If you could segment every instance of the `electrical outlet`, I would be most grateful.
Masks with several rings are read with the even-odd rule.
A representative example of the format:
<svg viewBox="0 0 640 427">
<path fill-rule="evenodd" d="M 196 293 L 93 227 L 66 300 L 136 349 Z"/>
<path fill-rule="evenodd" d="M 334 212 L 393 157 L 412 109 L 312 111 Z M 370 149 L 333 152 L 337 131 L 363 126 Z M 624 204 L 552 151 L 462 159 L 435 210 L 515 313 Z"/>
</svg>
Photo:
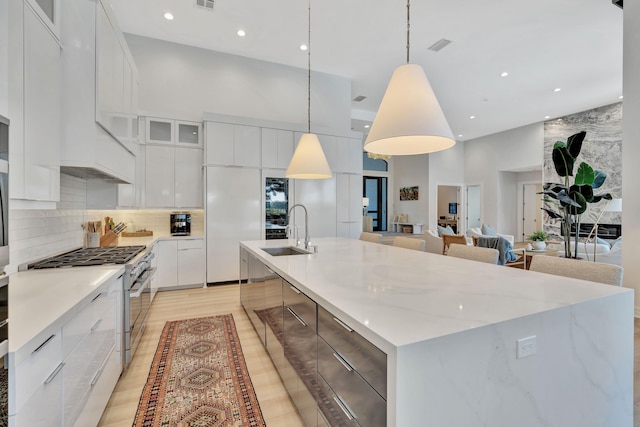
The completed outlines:
<svg viewBox="0 0 640 427">
<path fill-rule="evenodd" d="M 537 349 L 536 340 L 536 335 L 524 338 L 522 338 L 517 340 L 517 357 L 518 359 L 530 356 L 536 353 Z"/>
</svg>

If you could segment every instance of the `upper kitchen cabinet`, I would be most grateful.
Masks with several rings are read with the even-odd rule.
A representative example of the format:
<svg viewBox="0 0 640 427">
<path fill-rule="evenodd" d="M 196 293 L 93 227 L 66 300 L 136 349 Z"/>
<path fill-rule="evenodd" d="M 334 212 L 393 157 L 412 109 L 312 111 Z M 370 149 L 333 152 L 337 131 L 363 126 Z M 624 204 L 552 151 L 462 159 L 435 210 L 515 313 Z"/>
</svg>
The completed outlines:
<svg viewBox="0 0 640 427">
<path fill-rule="evenodd" d="M 337 137 L 336 140 L 336 157 L 335 172 L 354 173 L 362 173 L 362 155 L 363 149 L 361 140 L 353 138 Z"/>
<path fill-rule="evenodd" d="M 288 166 L 293 155 L 294 139 L 294 133 L 291 131 L 266 128 L 262 128 L 262 167 L 272 169 L 286 169 Z"/>
<path fill-rule="evenodd" d="M 62 86 L 62 70 L 61 47 L 57 38 L 42 17 L 46 15 L 37 3 L 30 1 L 11 1 L 9 5 L 9 37 L 16 42 L 9 44 L 9 55 L 12 59 L 9 64 L 9 76 L 10 80 L 9 97 L 11 170 L 10 189 L 11 198 L 45 202 L 54 202 L 59 200 L 60 192 L 60 162 L 61 124 L 60 101 Z M 52 204 L 40 207 L 56 207 Z"/>
<path fill-rule="evenodd" d="M 135 156 L 138 131 L 137 101 L 138 73 L 123 36 L 111 14 L 109 5 L 103 0 L 61 2 L 63 51 L 62 140 L 60 159 L 62 172 L 82 178 L 107 180 L 113 183 L 133 183 L 135 179 Z"/>
<path fill-rule="evenodd" d="M 146 135 L 145 142 L 153 144 L 160 144 L 177 145 L 195 148 L 203 148 L 202 131 L 202 127 L 201 123 L 188 121 L 174 120 L 169 119 L 148 117 L 146 120 Z"/>
<path fill-rule="evenodd" d="M 203 173 L 202 169 L 203 157 L 203 151 L 189 148 L 155 145 L 146 145 L 145 186 L 145 206 L 149 208 L 203 208 Z"/>
<path fill-rule="evenodd" d="M 33 10 L 48 28 L 50 32 L 54 35 L 56 39 L 60 40 L 60 4 L 62 0 L 27 0 L 32 7 Z"/>
<path fill-rule="evenodd" d="M 260 168 L 261 164 L 261 128 L 254 126 L 248 126 L 236 124 L 213 122 L 205 121 L 206 145 L 206 164 L 211 165 L 239 166 Z"/>
</svg>

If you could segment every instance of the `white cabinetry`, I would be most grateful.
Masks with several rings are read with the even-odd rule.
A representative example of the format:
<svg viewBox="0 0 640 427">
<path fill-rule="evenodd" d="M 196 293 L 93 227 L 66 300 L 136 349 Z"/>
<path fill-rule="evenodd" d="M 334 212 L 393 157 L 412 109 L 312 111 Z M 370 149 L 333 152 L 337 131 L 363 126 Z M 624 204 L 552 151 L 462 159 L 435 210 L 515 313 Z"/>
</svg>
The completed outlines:
<svg viewBox="0 0 640 427">
<path fill-rule="evenodd" d="M 118 307 L 122 297 L 123 280 L 121 276 L 105 283 L 96 289 L 75 308 L 76 314 L 62 324 L 53 324 L 16 351 L 10 354 L 9 362 L 14 374 L 9 401 L 10 425 L 17 427 L 28 426 L 47 426 L 97 425 L 122 370 L 120 335 L 117 331 L 122 327 Z"/>
<path fill-rule="evenodd" d="M 215 122 L 205 122 L 206 142 L 206 163 L 209 165 L 220 165 L 254 167 L 260 167 L 261 161 L 261 131 L 259 127 Z"/>
<path fill-rule="evenodd" d="M 156 244 L 157 248 L 157 269 L 155 275 L 156 283 L 158 290 L 165 288 L 175 288 L 177 285 L 177 273 L 178 269 L 177 250 L 177 240 L 161 240 Z"/>
<path fill-rule="evenodd" d="M 10 129 L 11 152 L 12 160 L 10 190 L 11 198 L 44 201 L 59 201 L 61 121 L 60 103 L 62 84 L 62 65 L 60 44 L 40 17 L 41 10 L 37 4 L 32 8 L 32 2 L 14 1 L 9 6 L 10 38 L 15 38 L 16 42 L 9 45 L 11 59 L 9 66 L 10 79 L 11 83 L 9 109 L 12 125 Z"/>
<path fill-rule="evenodd" d="M 173 289 L 184 287 L 203 286 L 204 282 L 204 238 L 184 239 L 160 240 L 157 244 L 157 268 L 155 278 L 157 288 L 160 290 L 165 289 Z"/>
<path fill-rule="evenodd" d="M 145 207 L 178 208 L 201 208 L 203 204 L 202 150 L 198 149 L 148 144 L 146 148 L 145 183 Z"/>
<path fill-rule="evenodd" d="M 337 235 L 340 237 L 357 238 L 362 230 L 362 197 L 363 187 L 362 175 L 337 173 L 336 176 L 336 189 Z"/>
<path fill-rule="evenodd" d="M 262 167 L 272 169 L 286 169 L 293 155 L 294 140 L 294 133 L 290 131 L 266 128 L 262 128 Z"/>
<path fill-rule="evenodd" d="M 154 144 L 182 145 L 194 148 L 202 148 L 203 144 L 202 137 L 202 127 L 201 123 L 188 121 L 149 117 L 146 120 L 146 142 Z"/>
<path fill-rule="evenodd" d="M 243 240 L 257 240 L 261 238 L 264 221 L 261 217 L 262 197 L 264 192 L 260 169 L 212 166 L 206 168 L 206 180 L 207 202 L 206 210 L 207 238 L 206 250 L 207 268 L 207 283 L 238 280 L 239 269 L 238 252 L 239 242 Z"/>
<path fill-rule="evenodd" d="M 133 183 L 135 179 L 135 148 L 137 140 L 137 71 L 122 35 L 109 9 L 104 7 L 101 1 L 90 1 L 82 2 L 70 1 L 61 3 L 64 24 L 62 28 L 62 39 L 64 47 L 63 98 L 63 138 L 60 157 L 62 172 L 78 177 L 108 179 L 113 183 Z"/>
</svg>

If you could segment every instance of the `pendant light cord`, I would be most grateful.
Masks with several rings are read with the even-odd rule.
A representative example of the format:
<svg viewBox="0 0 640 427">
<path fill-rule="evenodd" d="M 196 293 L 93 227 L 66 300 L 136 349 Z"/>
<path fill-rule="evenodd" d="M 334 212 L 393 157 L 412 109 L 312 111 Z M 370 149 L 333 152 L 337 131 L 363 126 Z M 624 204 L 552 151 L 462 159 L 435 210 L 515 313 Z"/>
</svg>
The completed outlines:
<svg viewBox="0 0 640 427">
<path fill-rule="evenodd" d="M 407 46 L 406 44 L 407 52 L 407 64 L 411 63 L 410 62 L 410 0 L 407 0 Z"/>
<path fill-rule="evenodd" d="M 311 116 L 310 112 L 311 106 L 311 0 L 308 0 L 308 41 L 307 45 L 308 59 L 308 116 L 308 133 L 311 133 L 310 127 L 311 121 Z"/>
</svg>

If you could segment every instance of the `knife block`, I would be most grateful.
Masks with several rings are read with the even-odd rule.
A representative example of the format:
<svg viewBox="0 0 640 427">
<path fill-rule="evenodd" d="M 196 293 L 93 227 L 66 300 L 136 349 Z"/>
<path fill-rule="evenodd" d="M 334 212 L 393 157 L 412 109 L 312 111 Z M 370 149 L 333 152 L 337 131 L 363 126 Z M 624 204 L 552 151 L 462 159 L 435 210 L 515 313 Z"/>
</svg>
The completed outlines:
<svg viewBox="0 0 640 427">
<path fill-rule="evenodd" d="M 100 238 L 100 246 L 117 246 L 117 237 L 118 237 L 113 231 L 109 230 Z"/>
</svg>

